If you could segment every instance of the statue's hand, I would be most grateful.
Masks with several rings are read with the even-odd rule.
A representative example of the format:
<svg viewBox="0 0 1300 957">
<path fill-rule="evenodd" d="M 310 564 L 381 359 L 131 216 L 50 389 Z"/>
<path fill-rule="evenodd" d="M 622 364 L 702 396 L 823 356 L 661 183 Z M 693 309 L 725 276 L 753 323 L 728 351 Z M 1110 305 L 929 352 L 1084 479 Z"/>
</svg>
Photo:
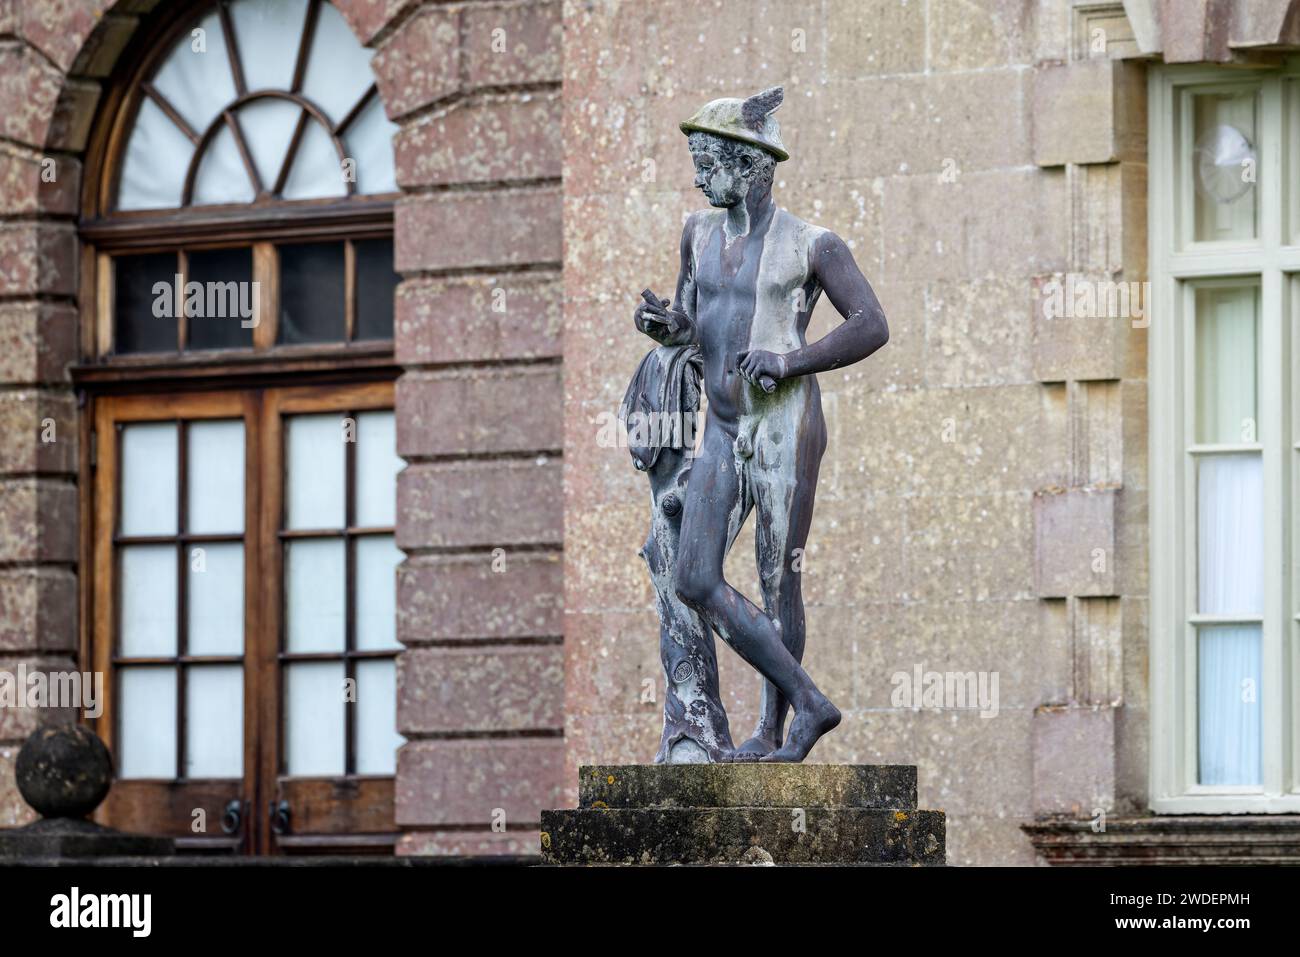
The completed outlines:
<svg viewBox="0 0 1300 957">
<path fill-rule="evenodd" d="M 634 323 L 637 330 L 663 344 L 668 344 L 689 326 L 689 321 L 685 314 L 672 309 L 670 301 L 664 298 L 657 305 L 644 301 L 640 302 L 634 312 Z"/>
<path fill-rule="evenodd" d="M 737 367 L 742 376 L 768 393 L 775 391 L 775 383 L 786 377 L 786 362 L 783 356 L 769 351 L 761 350 L 752 350 L 738 354 Z"/>
</svg>

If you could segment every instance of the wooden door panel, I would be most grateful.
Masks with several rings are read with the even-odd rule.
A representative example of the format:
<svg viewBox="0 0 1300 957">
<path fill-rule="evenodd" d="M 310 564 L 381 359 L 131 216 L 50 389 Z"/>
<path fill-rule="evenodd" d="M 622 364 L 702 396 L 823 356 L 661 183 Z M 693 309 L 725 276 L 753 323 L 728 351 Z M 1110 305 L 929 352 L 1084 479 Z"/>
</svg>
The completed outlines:
<svg viewBox="0 0 1300 957">
<path fill-rule="evenodd" d="M 260 764 L 261 780 L 274 783 L 275 795 L 267 804 L 268 823 L 264 847 L 267 852 L 296 853 L 390 853 L 395 837 L 393 778 L 350 774 L 352 758 L 349 750 L 347 774 L 330 777 L 296 777 L 285 774 L 286 713 L 284 707 L 284 668 L 293 659 L 285 653 L 286 597 L 284 578 L 284 543 L 290 536 L 285 527 L 286 469 L 285 450 L 286 416 L 326 412 L 355 413 L 392 409 L 394 389 L 391 381 L 340 387 L 305 387 L 267 392 L 262 409 L 261 448 L 263 503 L 260 541 L 262 566 L 266 569 L 262 584 L 262 605 L 265 625 L 258 651 L 259 669 L 263 682 L 273 682 L 274 691 L 261 697 L 259 720 L 275 734 L 266 736 Z M 270 828 L 271 803 L 288 804 L 288 828 Z"/>
<path fill-rule="evenodd" d="M 255 822 L 251 813 L 256 784 L 257 727 L 253 719 L 257 688 L 247 669 L 249 638 L 258 628 L 259 609 L 256 597 L 260 573 L 254 541 L 259 507 L 254 454 L 257 423 L 257 397 L 244 392 L 102 397 L 95 404 L 97 454 L 93 504 L 95 562 L 92 570 L 93 618 L 91 625 L 91 655 L 94 669 L 105 675 L 109 689 L 102 714 L 91 725 L 109 748 L 118 769 L 122 742 L 119 701 L 121 668 L 128 665 L 143 666 L 151 662 L 174 670 L 179 689 L 189 669 L 216 660 L 186 656 L 184 588 L 178 584 L 176 654 L 159 659 L 120 656 L 119 541 L 118 533 L 122 498 L 122 461 L 119 430 L 133 424 L 156 422 L 194 423 L 215 419 L 239 419 L 244 426 L 244 532 L 234 538 L 243 544 L 244 586 L 243 776 L 216 780 L 118 778 L 95 819 L 122 830 L 175 836 L 181 849 L 245 851 L 254 846 Z M 177 548 L 178 575 L 185 576 L 189 552 L 185 515 L 184 464 L 178 465 L 176 496 L 180 511 L 174 535 L 161 537 Z M 243 809 L 237 827 L 231 834 L 222 830 L 222 820 L 233 801 Z M 175 714 L 177 742 L 185 741 L 185 714 Z M 177 426 L 177 456 L 184 462 L 184 427 Z"/>
<path fill-rule="evenodd" d="M 131 423 L 239 418 L 243 421 L 245 441 L 243 558 L 244 562 L 243 728 L 243 778 L 226 780 L 119 779 L 95 817 L 107 825 L 130 831 L 174 836 L 185 851 L 265 853 L 391 853 L 395 837 L 393 777 L 356 774 L 352 727 L 356 715 L 345 711 L 348 730 L 344 774 L 327 777 L 297 777 L 286 774 L 285 666 L 301 657 L 285 653 L 284 540 L 285 479 L 284 416 L 320 412 L 366 412 L 393 408 L 392 382 L 172 395 L 113 396 L 96 399 L 93 414 L 98 452 L 91 503 L 93 565 L 88 585 L 91 601 L 89 653 L 93 668 L 105 674 L 109 690 L 102 715 L 91 724 L 116 756 L 120 742 L 119 672 L 125 661 L 119 654 L 117 556 L 122 540 L 117 535 L 121 497 L 119 428 Z M 179 683 L 187 668 L 208 662 L 185 654 L 185 637 L 177 633 L 177 656 L 145 663 L 176 668 Z M 354 649 L 351 618 L 345 659 L 350 676 L 357 661 L 394 656 L 395 652 Z M 392 535 L 392 528 L 353 528 L 351 506 L 344 525 L 337 533 L 347 543 L 367 536 Z M 181 509 L 174 542 L 182 559 L 187 555 L 185 513 Z M 221 826 L 232 801 L 240 813 L 237 831 L 229 835 Z M 352 551 L 348 550 L 348 594 L 355 590 Z M 184 738 L 183 719 L 178 718 L 178 741 Z M 134 656 L 125 663 L 139 667 L 144 660 Z M 288 816 L 276 813 L 282 802 L 288 805 Z M 184 427 L 178 427 L 178 444 L 184 445 Z M 178 630 L 184 611 L 178 607 Z"/>
</svg>

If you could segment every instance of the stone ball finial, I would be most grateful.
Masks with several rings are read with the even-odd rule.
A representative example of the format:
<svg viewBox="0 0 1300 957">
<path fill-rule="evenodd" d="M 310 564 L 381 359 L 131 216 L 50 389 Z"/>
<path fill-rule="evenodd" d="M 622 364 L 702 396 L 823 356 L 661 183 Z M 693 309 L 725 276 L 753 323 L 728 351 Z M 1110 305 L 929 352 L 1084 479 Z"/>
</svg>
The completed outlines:
<svg viewBox="0 0 1300 957">
<path fill-rule="evenodd" d="M 84 818 L 96 809 L 108 793 L 112 777 L 112 763 L 108 749 L 98 736 L 82 725 L 52 726 L 40 727 L 28 737 L 19 752 L 15 765 L 15 775 L 17 786 L 24 800 L 44 818 Z"/>
</svg>

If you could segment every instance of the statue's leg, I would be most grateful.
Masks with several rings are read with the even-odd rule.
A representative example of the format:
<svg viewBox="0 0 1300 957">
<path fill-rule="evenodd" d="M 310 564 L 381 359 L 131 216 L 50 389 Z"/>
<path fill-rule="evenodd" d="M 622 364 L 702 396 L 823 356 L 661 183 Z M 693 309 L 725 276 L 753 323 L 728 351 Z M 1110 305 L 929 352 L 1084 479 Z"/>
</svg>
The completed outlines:
<svg viewBox="0 0 1300 957">
<path fill-rule="evenodd" d="M 780 622 L 783 642 L 793 658 L 802 665 L 806 635 L 801 576 L 806 558 L 805 548 L 812 517 L 820 463 L 825 447 L 825 430 L 819 415 L 791 436 L 767 428 L 759 429 L 751 475 L 756 508 L 755 552 L 765 608 L 768 614 Z M 765 754 L 781 746 L 789 703 L 773 683 L 764 679 L 762 686 L 760 716 L 752 738 L 741 746 L 741 751 L 750 750 Z M 773 441 L 774 434 L 781 435 L 781 441 Z"/>
<path fill-rule="evenodd" d="M 704 437 L 702 452 L 693 465 L 684 505 L 679 558 L 674 581 L 679 598 L 698 611 L 736 652 L 776 686 L 797 711 L 789 742 L 772 754 L 778 760 L 802 760 L 820 735 L 839 722 L 839 713 L 819 690 L 783 644 L 779 624 L 723 580 L 722 569 L 731 525 L 742 511 L 740 505 L 745 494 L 734 456 L 732 438 L 711 421 Z"/>
</svg>

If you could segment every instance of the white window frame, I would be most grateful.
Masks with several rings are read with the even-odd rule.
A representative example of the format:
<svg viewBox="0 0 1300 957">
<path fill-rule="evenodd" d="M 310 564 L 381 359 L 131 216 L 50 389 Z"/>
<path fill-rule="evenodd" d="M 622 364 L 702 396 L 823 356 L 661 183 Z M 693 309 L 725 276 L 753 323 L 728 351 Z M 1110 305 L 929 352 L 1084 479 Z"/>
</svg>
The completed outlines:
<svg viewBox="0 0 1300 957">
<path fill-rule="evenodd" d="M 1300 687 L 1297 646 L 1300 641 L 1300 575 L 1295 548 L 1300 538 L 1300 396 L 1292 381 L 1300 328 L 1295 310 L 1300 300 L 1300 184 L 1293 183 L 1300 168 L 1300 98 L 1300 61 L 1294 58 L 1281 68 L 1244 70 L 1218 67 L 1152 67 L 1149 76 L 1149 254 L 1151 293 L 1148 311 L 1150 585 L 1150 808 L 1157 813 L 1300 813 L 1300 737 L 1295 726 Z M 1259 288 L 1257 445 L 1215 447 L 1216 452 L 1261 448 L 1264 477 L 1264 606 L 1261 655 L 1261 787 L 1197 784 L 1196 607 L 1196 515 L 1192 421 L 1195 281 L 1258 277 Z M 1260 83 L 1256 124 L 1258 212 L 1255 240 L 1191 243 L 1191 147 L 1189 87 L 1227 87 Z"/>
</svg>

